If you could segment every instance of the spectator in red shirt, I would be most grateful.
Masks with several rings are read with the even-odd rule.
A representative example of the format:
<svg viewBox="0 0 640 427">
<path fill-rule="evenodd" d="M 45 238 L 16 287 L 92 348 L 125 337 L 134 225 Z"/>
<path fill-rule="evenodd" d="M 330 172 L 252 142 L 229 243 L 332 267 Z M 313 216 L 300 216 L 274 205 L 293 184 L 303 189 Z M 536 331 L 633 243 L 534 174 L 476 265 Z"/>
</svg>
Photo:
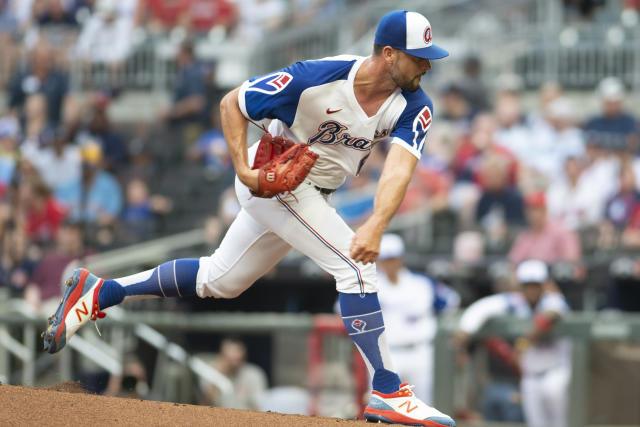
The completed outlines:
<svg viewBox="0 0 640 427">
<path fill-rule="evenodd" d="M 197 33 L 205 33 L 215 27 L 221 27 L 227 32 L 232 28 L 236 21 L 237 17 L 237 11 L 233 4 L 226 0 L 189 0 L 189 15 L 190 19 L 188 23 L 190 31 Z"/>
<path fill-rule="evenodd" d="M 183 27 L 191 32 L 200 33 L 205 33 L 215 26 L 221 26 L 227 31 L 231 29 L 236 22 L 237 14 L 234 5 L 226 0 L 139 0 L 136 16 L 136 25 L 145 26 L 153 33 L 165 33 L 177 26 Z"/>
<path fill-rule="evenodd" d="M 408 187 L 402 203 L 398 211 L 399 213 L 426 207 L 433 213 L 439 212 L 447 209 L 449 204 L 449 193 L 451 188 L 452 178 L 450 173 L 444 166 L 433 157 L 425 154 L 421 159 L 416 168 L 416 172 Z"/>
<path fill-rule="evenodd" d="M 139 26 L 145 26 L 153 33 L 164 33 L 169 31 L 177 25 L 184 26 L 188 19 L 188 8 L 191 0 L 139 0 L 138 7 L 136 13 L 136 24 Z"/>
<path fill-rule="evenodd" d="M 503 157 L 507 163 L 508 171 L 508 184 L 512 186 L 516 184 L 517 178 L 517 162 L 514 156 L 506 149 L 495 144 L 493 136 L 497 128 L 497 124 L 494 115 L 483 113 L 477 115 L 473 123 L 472 129 L 463 140 L 456 153 L 453 163 L 453 168 L 458 180 L 474 181 L 478 186 L 485 188 L 485 179 L 480 166 L 482 157 L 484 153 L 490 153 Z"/>
<path fill-rule="evenodd" d="M 23 207 L 26 218 L 25 228 L 27 236 L 30 240 L 45 243 L 51 242 L 55 237 L 60 224 L 66 215 L 66 211 L 52 195 L 51 191 L 41 179 L 35 175 L 20 185 L 19 192 L 20 203 Z"/>
<path fill-rule="evenodd" d="M 561 222 L 549 220 L 547 216 L 546 200 L 544 192 L 534 192 L 525 197 L 526 217 L 529 226 L 518 235 L 508 255 L 509 260 L 516 265 L 527 259 L 539 259 L 549 264 L 561 261 L 575 262 L 581 258 L 581 246 L 577 234 L 565 227 Z"/>
</svg>

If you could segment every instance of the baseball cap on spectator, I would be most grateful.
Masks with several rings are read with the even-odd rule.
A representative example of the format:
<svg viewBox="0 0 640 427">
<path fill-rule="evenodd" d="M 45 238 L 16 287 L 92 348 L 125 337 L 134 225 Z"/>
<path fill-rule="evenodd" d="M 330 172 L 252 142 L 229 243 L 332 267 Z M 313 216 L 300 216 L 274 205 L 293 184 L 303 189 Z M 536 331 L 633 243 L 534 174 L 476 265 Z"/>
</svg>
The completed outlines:
<svg viewBox="0 0 640 427">
<path fill-rule="evenodd" d="M 544 191 L 537 191 L 527 195 L 524 200 L 527 207 L 539 207 L 543 208 L 546 207 L 546 197 Z"/>
<path fill-rule="evenodd" d="M 90 141 L 83 146 L 81 150 L 81 155 L 83 163 L 88 165 L 95 166 L 99 164 L 102 159 L 102 149 L 100 145 L 96 142 Z"/>
<path fill-rule="evenodd" d="M 379 22 L 376 32 L 374 42 L 379 45 L 384 46 L 389 46 L 416 57 L 428 59 L 440 59 L 448 56 L 449 52 L 442 48 L 432 43 L 432 31 L 430 23 L 426 17 L 416 12 L 404 10 L 397 10 L 384 15 Z"/>
<path fill-rule="evenodd" d="M 516 272 L 516 277 L 519 283 L 544 283 L 549 279 L 548 269 L 545 263 L 539 260 L 532 259 L 524 261 L 518 265 Z"/>
<path fill-rule="evenodd" d="M 619 79 L 615 77 L 606 77 L 598 83 L 597 91 L 601 99 L 608 101 L 620 101 L 623 99 L 624 91 L 624 87 Z"/>
<path fill-rule="evenodd" d="M 114 16 L 117 12 L 117 5 L 116 0 L 98 0 L 95 7 L 95 11 L 105 16 Z"/>
<path fill-rule="evenodd" d="M 393 234 L 384 234 L 381 240 L 380 251 L 378 259 L 398 258 L 403 256 L 405 251 L 405 247 L 402 238 L 397 235 Z"/>
</svg>

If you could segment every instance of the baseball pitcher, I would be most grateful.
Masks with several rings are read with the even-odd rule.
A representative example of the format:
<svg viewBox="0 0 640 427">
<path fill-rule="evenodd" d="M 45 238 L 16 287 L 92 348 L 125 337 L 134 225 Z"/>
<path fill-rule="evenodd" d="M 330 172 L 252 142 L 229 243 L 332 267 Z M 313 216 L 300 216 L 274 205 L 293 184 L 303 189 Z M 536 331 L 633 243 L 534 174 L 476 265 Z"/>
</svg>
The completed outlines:
<svg viewBox="0 0 640 427">
<path fill-rule="evenodd" d="M 104 316 L 103 309 L 134 298 L 155 297 L 200 297 L 235 298 L 276 264 L 292 247 L 302 252 L 335 278 L 345 327 L 372 372 L 372 395 L 364 415 L 369 420 L 403 424 L 433 426 L 454 426 L 450 417 L 425 404 L 415 396 L 410 385 L 403 383 L 392 367 L 388 355 L 383 318 L 377 296 L 375 262 L 379 252 L 381 237 L 403 198 L 416 164 L 421 155 L 432 120 L 433 108 L 431 100 L 420 87 L 420 79 L 431 67 L 431 60 L 445 58 L 448 52 L 432 43 L 432 29 L 428 20 L 418 12 L 394 11 L 382 17 L 376 32 L 373 53 L 370 57 L 340 56 L 296 63 L 278 71 L 250 79 L 224 97 L 220 106 L 223 131 L 237 176 L 235 187 L 242 208 L 217 250 L 210 256 L 169 261 L 151 270 L 121 278 L 105 280 L 80 269 L 68 280 L 61 304 L 50 320 L 44 338 L 45 349 L 52 353 L 59 351 L 79 328 L 88 322 Z M 391 144 L 378 185 L 373 213 L 354 233 L 327 201 L 328 195 L 341 185 L 348 175 L 356 175 L 364 165 L 373 147 L 385 141 Z M 267 135 L 247 150 L 247 121 L 258 121 L 271 119 Z"/>
</svg>

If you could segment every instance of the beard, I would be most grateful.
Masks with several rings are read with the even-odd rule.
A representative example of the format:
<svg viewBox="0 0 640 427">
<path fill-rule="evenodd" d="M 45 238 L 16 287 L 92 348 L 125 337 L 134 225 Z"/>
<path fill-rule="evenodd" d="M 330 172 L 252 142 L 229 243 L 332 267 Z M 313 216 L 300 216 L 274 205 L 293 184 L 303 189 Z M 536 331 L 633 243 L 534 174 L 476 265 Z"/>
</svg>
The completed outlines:
<svg viewBox="0 0 640 427">
<path fill-rule="evenodd" d="M 397 69 L 394 67 L 391 71 L 391 78 L 394 83 L 403 90 L 410 92 L 416 92 L 420 87 L 420 82 L 422 75 L 418 75 L 411 78 L 404 76 L 397 72 Z"/>
</svg>

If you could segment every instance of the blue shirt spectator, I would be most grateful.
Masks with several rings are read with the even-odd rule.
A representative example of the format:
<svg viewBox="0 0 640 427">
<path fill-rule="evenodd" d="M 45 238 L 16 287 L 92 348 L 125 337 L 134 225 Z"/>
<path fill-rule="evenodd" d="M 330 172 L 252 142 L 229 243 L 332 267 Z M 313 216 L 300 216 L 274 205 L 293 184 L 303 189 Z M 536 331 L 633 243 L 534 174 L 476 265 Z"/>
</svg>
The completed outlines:
<svg viewBox="0 0 640 427">
<path fill-rule="evenodd" d="M 635 177 L 633 169 L 628 165 L 623 165 L 620 171 L 619 182 L 619 189 L 618 193 L 608 200 L 605 210 L 605 216 L 619 231 L 628 226 L 632 218 L 640 207 L 640 194 L 635 187 Z"/>
<path fill-rule="evenodd" d="M 170 122 L 175 124 L 182 123 L 205 123 L 206 119 L 206 103 L 205 94 L 207 90 L 205 80 L 205 71 L 201 64 L 196 62 L 193 51 L 193 44 L 189 41 L 185 41 L 180 47 L 177 57 L 177 62 L 180 70 L 173 94 L 173 103 L 169 110 L 165 115 Z"/>
<path fill-rule="evenodd" d="M 210 129 L 203 134 L 195 143 L 191 153 L 193 158 L 201 160 L 207 169 L 214 170 L 221 173 L 233 171 L 233 166 L 226 142 L 222 131 L 218 129 Z"/>
<path fill-rule="evenodd" d="M 485 187 L 478 202 L 475 215 L 476 221 L 488 230 L 496 226 L 495 222 L 497 221 L 504 225 L 512 226 L 517 225 L 524 225 L 525 219 L 523 198 L 519 190 L 510 184 L 509 179 L 509 163 L 504 157 L 494 153 L 490 153 L 483 156 L 481 160 L 481 168 L 484 179 L 484 183 Z"/>
<path fill-rule="evenodd" d="M 107 226 L 113 223 L 122 210 L 123 198 L 121 187 L 113 175 L 101 169 L 102 153 L 100 146 L 96 143 L 87 143 L 82 150 L 82 177 L 73 181 L 57 190 L 55 195 L 59 201 L 69 208 L 69 218 L 75 221 L 81 221 Z"/>
<path fill-rule="evenodd" d="M 70 209 L 69 216 L 72 220 L 81 221 L 85 221 L 91 223 L 97 223 L 101 217 L 105 214 L 111 217 L 115 217 L 120 213 L 122 206 L 122 191 L 116 179 L 110 174 L 104 171 L 99 171 L 88 188 L 84 189 L 81 180 L 77 180 L 56 192 L 56 197 Z"/>
<path fill-rule="evenodd" d="M 636 118 L 627 113 L 623 109 L 624 91 L 624 87 L 618 78 L 608 77 L 599 82 L 598 91 L 602 104 L 602 114 L 587 121 L 584 127 L 587 143 L 606 149 L 621 150 L 630 149 L 635 151 L 638 150 L 637 143 L 639 128 Z"/>
<path fill-rule="evenodd" d="M 17 164 L 17 152 L 16 148 L 17 144 L 17 140 L 19 133 L 19 125 L 16 119 L 10 116 L 6 116 L 1 118 L 0 119 L 0 192 L 10 184 Z"/>
<path fill-rule="evenodd" d="M 592 118 L 585 124 L 584 129 L 588 143 L 596 145 L 602 148 L 622 150 L 628 148 L 629 138 L 638 132 L 638 126 L 635 119 L 630 115 L 622 112 L 618 115 L 614 116 L 600 116 Z"/>
<path fill-rule="evenodd" d="M 98 94 L 92 101 L 91 110 L 89 120 L 87 127 L 80 132 L 77 140 L 82 144 L 89 141 L 95 141 L 100 144 L 104 158 L 104 162 L 103 167 L 107 170 L 115 173 L 127 165 L 129 158 L 129 154 L 125 140 L 121 134 L 115 129 L 110 120 L 108 113 L 108 108 L 111 98 L 106 94 Z"/>
<path fill-rule="evenodd" d="M 494 210 L 500 210 L 504 219 L 508 225 L 524 225 L 525 221 L 523 198 L 521 194 L 517 189 L 511 188 L 507 188 L 503 190 L 495 192 L 487 192 L 483 193 L 478 203 L 476 210 L 476 221 L 479 222 L 484 219 Z"/>
<path fill-rule="evenodd" d="M 44 44 L 38 44 L 32 53 L 30 64 L 26 68 L 19 70 L 11 77 L 8 88 L 8 106 L 21 112 L 26 99 L 30 94 L 41 93 L 45 96 L 47 101 L 49 122 L 54 125 L 60 122 L 63 103 L 69 90 L 68 75 L 55 67 L 51 49 Z"/>
</svg>

